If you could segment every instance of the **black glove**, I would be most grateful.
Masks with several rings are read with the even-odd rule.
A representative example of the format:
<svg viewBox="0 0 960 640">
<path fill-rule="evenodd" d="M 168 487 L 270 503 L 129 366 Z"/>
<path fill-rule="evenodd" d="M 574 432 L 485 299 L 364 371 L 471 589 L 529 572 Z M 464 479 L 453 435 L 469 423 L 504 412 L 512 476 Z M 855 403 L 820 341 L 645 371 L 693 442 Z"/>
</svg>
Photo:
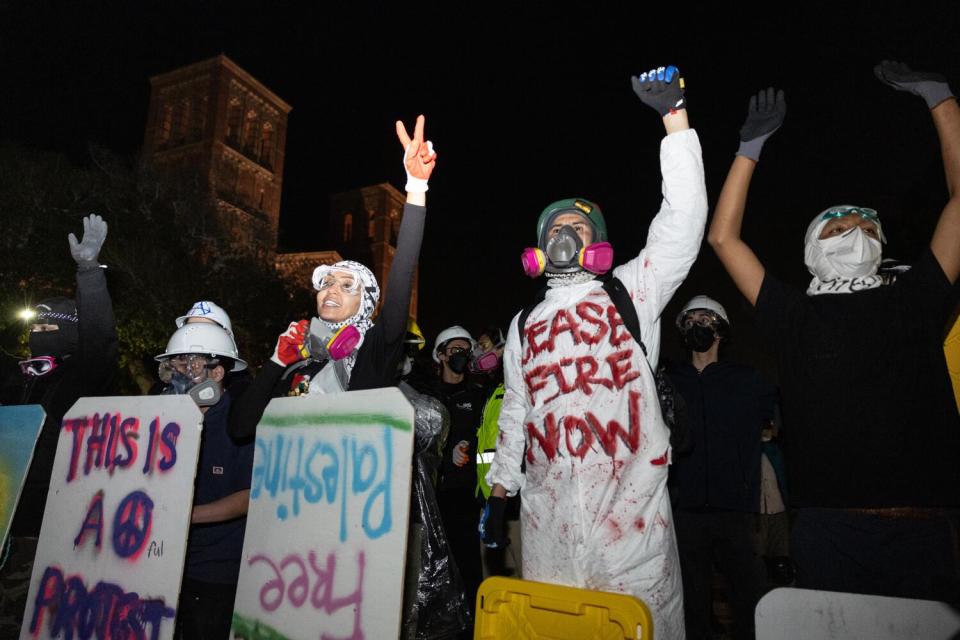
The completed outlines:
<svg viewBox="0 0 960 640">
<path fill-rule="evenodd" d="M 506 498 L 495 497 L 491 495 L 488 499 L 479 523 L 478 529 L 481 540 L 488 548 L 500 548 L 506 545 L 507 542 L 504 535 L 504 514 L 507 501 Z"/>
<path fill-rule="evenodd" d="M 783 90 L 775 91 L 772 86 L 750 98 L 747 117 L 740 131 L 740 146 L 736 154 L 758 161 L 763 145 L 767 138 L 781 126 L 784 120 L 786 111 L 786 104 Z"/>
<path fill-rule="evenodd" d="M 913 71 L 905 63 L 885 60 L 874 67 L 874 73 L 880 81 L 898 90 L 908 92 L 921 97 L 926 101 L 928 108 L 933 108 L 953 95 L 944 76 L 934 73 Z"/>
<path fill-rule="evenodd" d="M 643 103 L 656 110 L 661 116 L 665 116 L 674 111 L 685 109 L 686 105 L 684 94 L 684 83 L 676 66 L 667 66 L 651 70 L 638 76 L 631 76 L 631 83 L 634 91 Z"/>
<path fill-rule="evenodd" d="M 91 215 L 83 218 L 84 231 L 82 240 L 78 242 L 74 234 L 70 232 L 68 239 L 72 256 L 80 269 L 99 267 L 98 256 L 107 234 L 107 224 L 99 215 Z"/>
</svg>

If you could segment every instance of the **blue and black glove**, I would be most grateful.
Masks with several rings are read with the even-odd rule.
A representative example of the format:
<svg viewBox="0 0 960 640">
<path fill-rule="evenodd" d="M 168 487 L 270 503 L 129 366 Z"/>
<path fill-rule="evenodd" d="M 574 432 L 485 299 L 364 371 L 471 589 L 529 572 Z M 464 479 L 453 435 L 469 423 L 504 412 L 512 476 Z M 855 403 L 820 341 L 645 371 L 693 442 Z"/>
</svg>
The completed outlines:
<svg viewBox="0 0 960 640">
<path fill-rule="evenodd" d="M 686 108 L 684 93 L 684 83 L 676 66 L 654 68 L 639 76 L 631 76 L 632 88 L 643 103 L 654 109 L 662 116 Z"/>
<path fill-rule="evenodd" d="M 783 123 L 786 111 L 786 104 L 783 90 L 775 91 L 773 87 L 769 87 L 750 98 L 747 117 L 740 131 L 740 145 L 736 154 L 758 161 L 764 143 Z"/>
<path fill-rule="evenodd" d="M 953 95 L 944 76 L 935 73 L 914 71 L 907 65 L 901 62 L 884 60 L 874 67 L 874 73 L 880 81 L 898 90 L 908 92 L 923 98 L 930 110 Z"/>
<path fill-rule="evenodd" d="M 486 547 L 491 548 L 503 548 L 507 543 L 504 533 L 504 514 L 507 502 L 506 498 L 491 496 L 488 499 L 483 511 L 478 528 L 481 540 Z"/>
</svg>

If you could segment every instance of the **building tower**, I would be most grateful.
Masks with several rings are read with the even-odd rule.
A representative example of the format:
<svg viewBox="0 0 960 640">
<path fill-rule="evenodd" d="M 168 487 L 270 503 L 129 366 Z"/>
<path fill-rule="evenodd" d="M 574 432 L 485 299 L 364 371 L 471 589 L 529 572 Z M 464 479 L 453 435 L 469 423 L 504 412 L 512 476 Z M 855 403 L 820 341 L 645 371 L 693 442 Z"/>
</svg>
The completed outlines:
<svg viewBox="0 0 960 640">
<path fill-rule="evenodd" d="M 226 56 L 219 56 L 150 78 L 151 94 L 143 150 L 143 158 L 159 171 L 187 172 L 201 179 L 215 201 L 218 215 L 236 246 L 267 256 L 275 254 L 277 242 L 287 121 L 291 107 Z"/>
</svg>

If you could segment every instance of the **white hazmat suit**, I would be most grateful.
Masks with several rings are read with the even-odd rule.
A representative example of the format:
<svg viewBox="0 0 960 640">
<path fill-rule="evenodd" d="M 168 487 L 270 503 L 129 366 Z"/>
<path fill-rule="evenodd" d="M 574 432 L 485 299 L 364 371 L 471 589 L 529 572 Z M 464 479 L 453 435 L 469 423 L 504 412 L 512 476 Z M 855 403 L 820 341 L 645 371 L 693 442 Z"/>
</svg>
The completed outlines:
<svg viewBox="0 0 960 640">
<path fill-rule="evenodd" d="M 523 342 L 512 323 L 503 357 L 506 387 L 499 423 L 499 443 L 487 479 L 490 485 L 503 484 L 510 496 L 522 489 L 523 574 L 525 579 L 635 595 L 651 608 L 657 638 L 684 638 L 681 580 L 668 493 L 669 433 L 661 415 L 654 378 L 636 341 L 623 325 L 612 302 L 598 280 L 547 289 L 545 299 L 527 317 Z M 663 200 L 660 211 L 651 223 L 645 248 L 633 259 L 612 271 L 624 284 L 635 304 L 650 363 L 655 367 L 660 353 L 660 314 L 686 276 L 699 251 L 708 209 L 700 145 L 696 132 L 690 128 L 664 137 L 660 150 Z M 520 472 L 526 446 L 526 472 Z"/>
</svg>

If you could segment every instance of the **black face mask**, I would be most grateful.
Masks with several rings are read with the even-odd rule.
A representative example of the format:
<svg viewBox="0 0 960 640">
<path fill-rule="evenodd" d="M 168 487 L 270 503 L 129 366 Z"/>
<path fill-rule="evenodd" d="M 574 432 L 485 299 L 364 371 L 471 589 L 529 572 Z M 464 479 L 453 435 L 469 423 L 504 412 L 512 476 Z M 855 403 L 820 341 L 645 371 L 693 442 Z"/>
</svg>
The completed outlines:
<svg viewBox="0 0 960 640">
<path fill-rule="evenodd" d="M 448 357 L 447 364 L 448 368 L 453 372 L 457 374 L 463 374 L 467 369 L 470 358 L 470 354 L 466 352 L 458 352 Z"/>
<path fill-rule="evenodd" d="M 59 358 L 63 358 L 74 351 L 76 347 L 75 341 L 71 340 L 71 333 L 76 333 L 68 330 L 61 329 L 56 331 L 35 331 L 30 333 L 28 339 L 28 343 L 32 357 L 48 355 Z"/>
<path fill-rule="evenodd" d="M 685 346 L 696 352 L 705 352 L 709 350 L 713 344 L 716 338 L 716 332 L 711 326 L 702 326 L 696 324 L 684 331 L 682 335 Z"/>
</svg>

